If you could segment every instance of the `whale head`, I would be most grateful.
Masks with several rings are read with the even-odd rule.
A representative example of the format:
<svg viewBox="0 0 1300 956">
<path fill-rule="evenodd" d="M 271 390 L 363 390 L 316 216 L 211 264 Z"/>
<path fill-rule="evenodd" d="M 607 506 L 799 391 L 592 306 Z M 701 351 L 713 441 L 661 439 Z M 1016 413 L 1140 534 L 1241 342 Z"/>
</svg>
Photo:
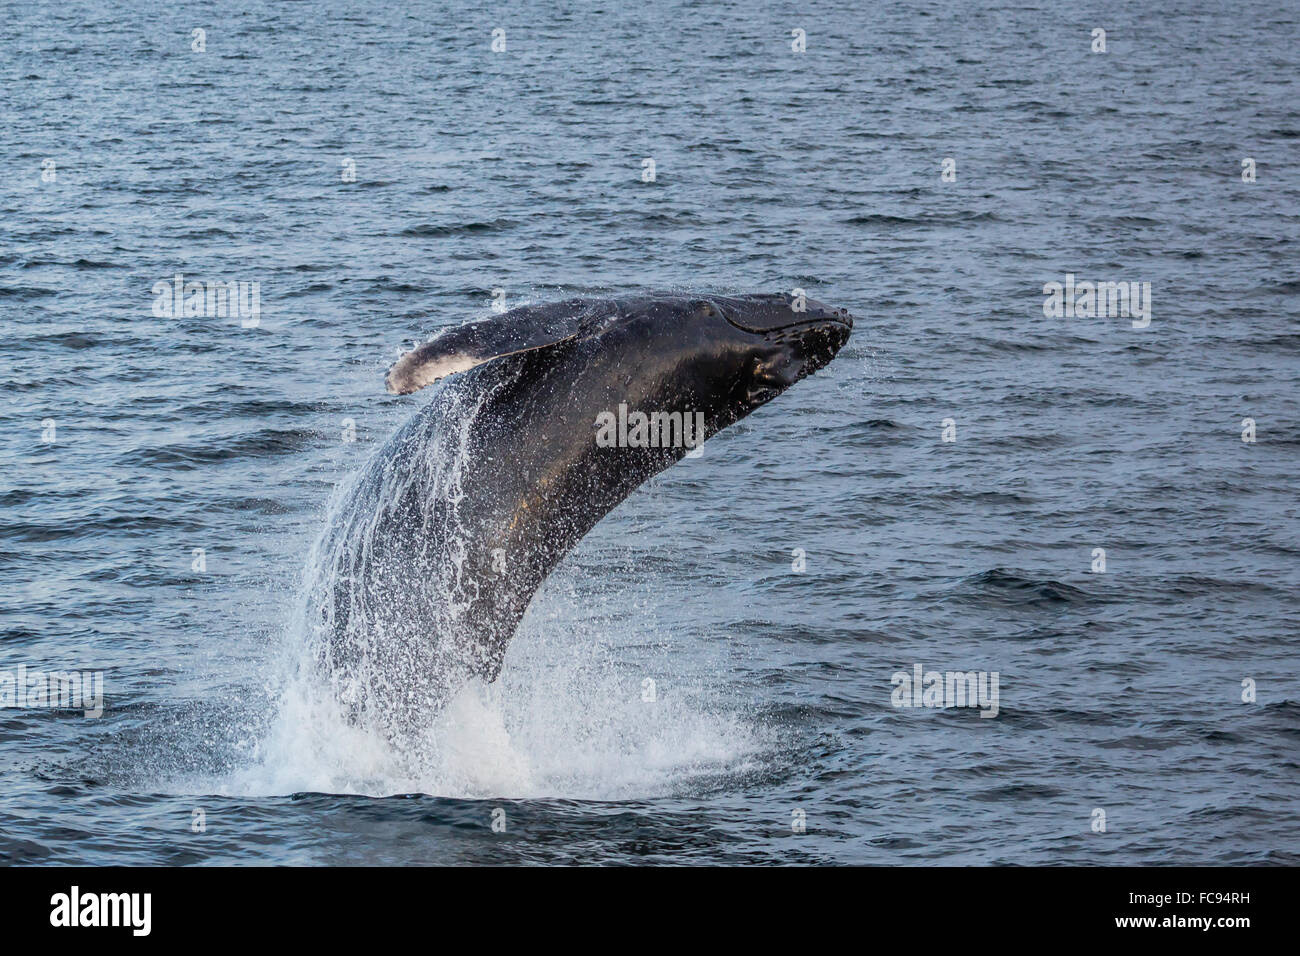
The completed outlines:
<svg viewBox="0 0 1300 956">
<path fill-rule="evenodd" d="M 814 300 L 779 294 L 757 294 L 741 296 L 719 296 L 701 300 L 696 307 L 707 316 L 715 311 L 732 329 L 717 334 L 720 340 L 734 343 L 744 360 L 740 381 L 743 388 L 742 402 L 752 409 L 766 403 L 797 382 L 827 365 L 850 338 L 854 319 L 847 310 L 834 308 Z"/>
<path fill-rule="evenodd" d="M 776 293 L 729 296 L 664 296 L 624 302 L 619 316 L 611 317 L 597 338 L 592 354 L 596 372 L 629 407 L 650 411 L 700 412 L 706 436 L 711 436 L 780 395 L 797 382 L 827 365 L 848 340 L 854 323 L 850 313 L 815 301 Z"/>
</svg>

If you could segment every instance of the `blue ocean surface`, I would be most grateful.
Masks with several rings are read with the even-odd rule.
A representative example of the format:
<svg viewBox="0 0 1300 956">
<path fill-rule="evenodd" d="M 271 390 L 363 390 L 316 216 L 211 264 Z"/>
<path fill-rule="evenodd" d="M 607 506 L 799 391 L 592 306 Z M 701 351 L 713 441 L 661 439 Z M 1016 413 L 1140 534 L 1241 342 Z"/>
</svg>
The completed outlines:
<svg viewBox="0 0 1300 956">
<path fill-rule="evenodd" d="M 603 2 L 166 4 L 4 3 L 0 42 L 0 714 L 0 862 L 99 864 L 1300 864 L 1300 10 L 1291 4 L 1165 0 L 1126 6 L 1092 2 Z M 471 685 L 432 723 L 429 758 L 414 767 L 334 711 L 303 679 L 301 589 L 335 492 L 431 395 L 387 395 L 383 373 L 414 342 L 504 306 L 655 290 L 730 293 L 800 290 L 857 316 L 853 338 L 834 361 L 639 490 L 596 527 L 537 594 L 494 685 Z M 102 715 L 3 697 L 19 672 L 98 674 Z M 997 707 L 929 706 L 903 689 L 917 671 L 997 676 Z M 1053 306 L 1048 286 L 1125 282 L 1133 315 Z M 164 291 L 175 280 L 235 283 L 226 315 L 176 313 Z"/>
</svg>

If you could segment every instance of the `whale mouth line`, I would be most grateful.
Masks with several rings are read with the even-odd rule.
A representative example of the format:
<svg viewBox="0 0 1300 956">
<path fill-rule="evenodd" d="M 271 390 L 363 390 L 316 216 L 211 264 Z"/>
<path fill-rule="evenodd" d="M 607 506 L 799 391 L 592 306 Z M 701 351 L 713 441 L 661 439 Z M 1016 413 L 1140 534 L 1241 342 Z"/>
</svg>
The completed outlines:
<svg viewBox="0 0 1300 956">
<path fill-rule="evenodd" d="M 779 332 L 783 332 L 803 327 L 823 327 L 834 324 L 850 330 L 854 327 L 850 316 L 829 315 L 798 320 L 778 326 L 760 327 L 745 324 L 734 319 L 724 311 L 718 310 L 725 320 L 734 327 L 751 334 L 766 335 Z"/>
</svg>

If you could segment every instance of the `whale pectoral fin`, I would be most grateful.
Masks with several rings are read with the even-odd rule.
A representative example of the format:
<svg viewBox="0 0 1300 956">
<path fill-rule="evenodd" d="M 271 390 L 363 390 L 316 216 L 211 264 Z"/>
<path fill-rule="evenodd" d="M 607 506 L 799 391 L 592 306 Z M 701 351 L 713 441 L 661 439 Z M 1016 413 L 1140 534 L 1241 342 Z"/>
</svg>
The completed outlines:
<svg viewBox="0 0 1300 956">
<path fill-rule="evenodd" d="M 402 356 L 389 370 L 386 381 L 388 391 L 397 394 L 409 394 L 450 375 L 465 371 L 497 358 L 557 345 L 575 338 L 599 324 L 599 315 L 608 314 L 611 303 L 594 300 L 571 300 L 566 302 L 516 309 L 493 318 L 469 323 L 446 331 Z"/>
<path fill-rule="evenodd" d="M 494 359 L 558 344 L 574 336 L 548 337 L 543 341 L 531 342 L 515 338 L 508 343 L 492 341 L 502 338 L 495 329 L 487 328 L 492 323 L 473 323 L 447 332 L 403 355 L 389 370 L 386 381 L 388 391 L 395 394 L 410 394 L 447 376 L 462 372 Z"/>
</svg>

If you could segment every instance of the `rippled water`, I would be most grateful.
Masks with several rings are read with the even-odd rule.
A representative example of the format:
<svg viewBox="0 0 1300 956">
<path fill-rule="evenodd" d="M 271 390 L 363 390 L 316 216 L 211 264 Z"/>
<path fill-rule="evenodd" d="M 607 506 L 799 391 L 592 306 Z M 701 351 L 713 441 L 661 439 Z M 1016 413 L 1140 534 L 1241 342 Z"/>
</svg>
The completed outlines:
<svg viewBox="0 0 1300 956">
<path fill-rule="evenodd" d="M 103 717 L 45 709 L 0 710 L 0 858 L 11 862 L 178 863 L 663 862 L 1223 863 L 1299 861 L 1300 650 L 1297 645 L 1300 293 L 1300 16 L 1286 5 L 1163 1 L 1124 11 L 1107 4 L 516 4 L 489 14 L 454 5 L 247 4 L 200 9 L 96 3 L 6 6 L 0 22 L 0 382 L 0 666 L 104 671 Z M 641 290 L 787 291 L 797 287 L 860 318 L 839 359 L 645 487 L 598 526 L 536 598 L 496 686 L 470 688 L 439 718 L 437 758 L 412 775 L 293 677 L 303 642 L 294 600 L 333 489 L 428 398 L 386 396 L 381 377 L 400 347 L 488 311 L 493 288 L 510 304 Z M 893 707 L 891 676 L 922 668 L 999 673 L 999 713 Z M 261 321 L 153 315 L 153 285 L 175 276 L 260 283 Z M 1044 283 L 1090 279 L 1151 283 L 1151 320 L 1044 317 Z M 1094 27 L 1107 29 L 1107 53 L 1090 53 Z"/>
</svg>

